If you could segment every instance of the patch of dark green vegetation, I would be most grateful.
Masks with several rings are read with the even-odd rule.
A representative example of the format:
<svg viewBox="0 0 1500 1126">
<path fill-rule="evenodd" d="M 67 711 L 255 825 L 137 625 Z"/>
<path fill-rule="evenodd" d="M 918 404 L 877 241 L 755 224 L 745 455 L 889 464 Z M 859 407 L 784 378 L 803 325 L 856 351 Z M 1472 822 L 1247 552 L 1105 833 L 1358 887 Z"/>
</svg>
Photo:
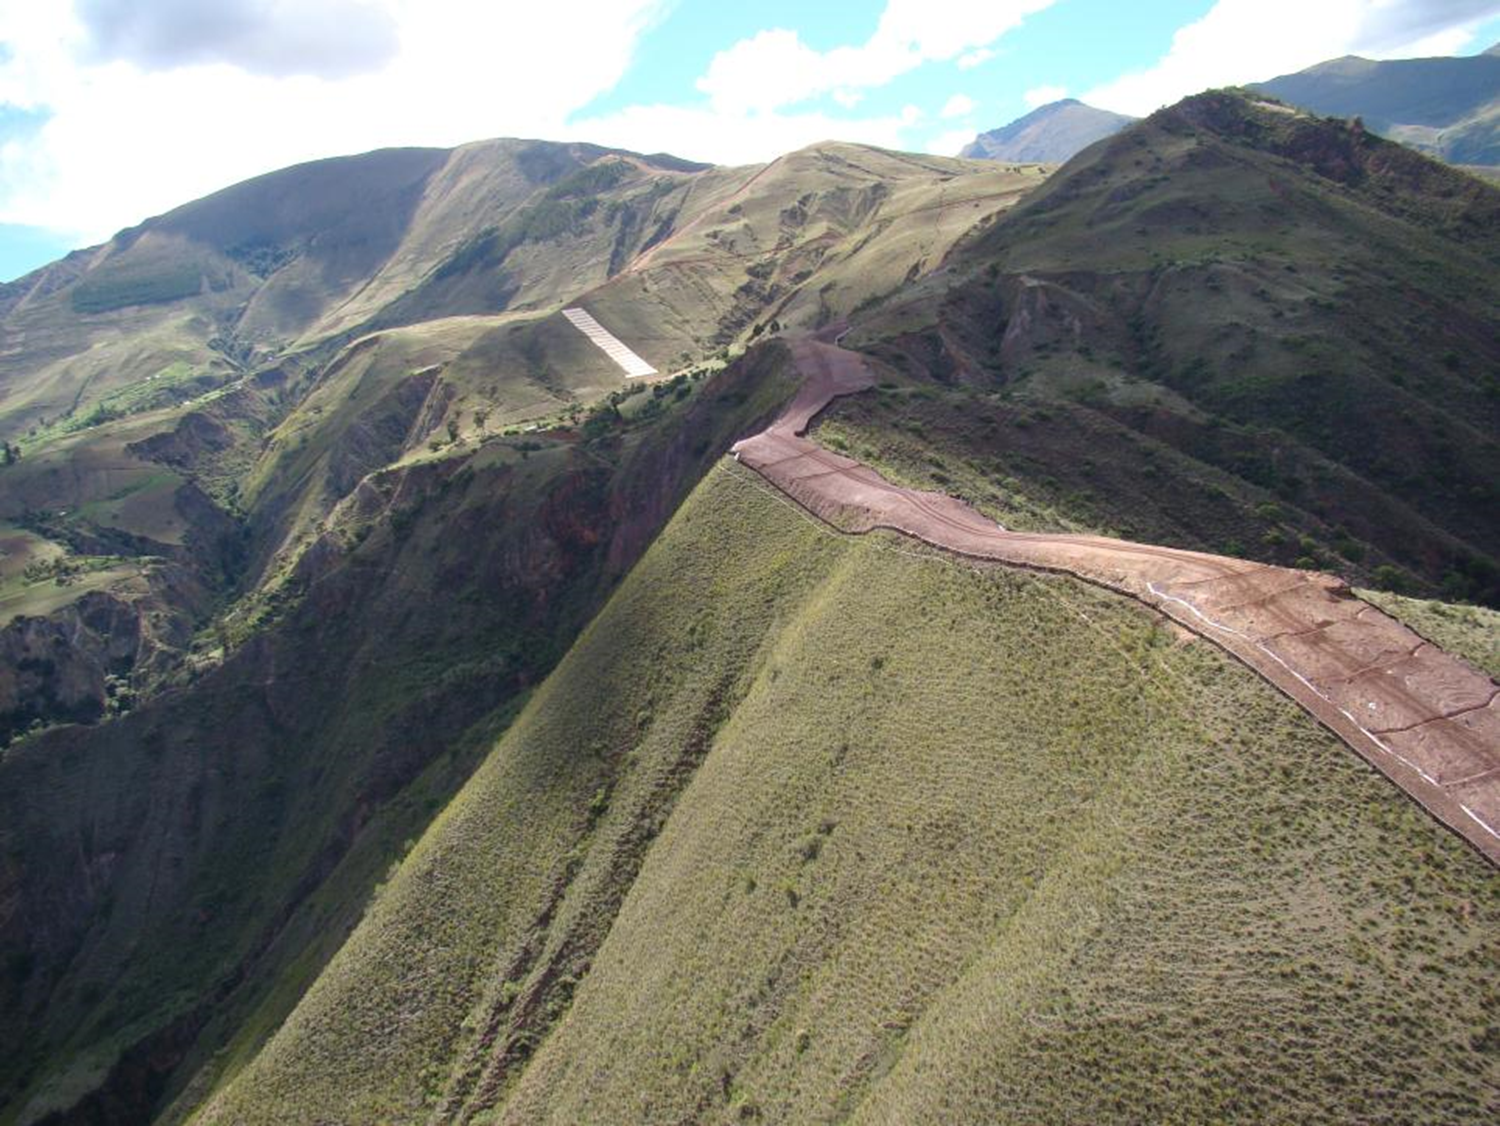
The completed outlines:
<svg viewBox="0 0 1500 1126">
<path fill-rule="evenodd" d="M 299 257 L 301 253 L 293 247 L 283 246 L 264 240 L 255 240 L 239 244 L 226 251 L 226 255 L 258 278 L 266 279 Z"/>
<path fill-rule="evenodd" d="M 79 283 L 69 292 L 73 310 L 82 314 L 99 314 L 128 307 L 169 303 L 198 294 L 203 286 L 203 275 L 195 265 L 171 266 L 147 273 L 125 273 L 111 276 L 107 268 Z"/>
<path fill-rule="evenodd" d="M 500 270 L 511 252 L 527 242 L 544 242 L 556 239 L 576 229 L 600 210 L 599 195 L 615 187 L 628 176 L 632 166 L 622 160 L 607 160 L 578 169 L 551 186 L 537 199 L 501 225 L 486 229 L 463 245 L 433 272 L 433 281 L 439 281 L 484 270 Z M 606 212 L 611 223 L 622 215 L 617 203 Z"/>
<path fill-rule="evenodd" d="M 628 176 L 632 166 L 624 160 L 614 159 L 600 161 L 573 172 L 546 190 L 543 199 L 551 201 L 583 198 L 605 192 L 615 187 Z"/>
</svg>

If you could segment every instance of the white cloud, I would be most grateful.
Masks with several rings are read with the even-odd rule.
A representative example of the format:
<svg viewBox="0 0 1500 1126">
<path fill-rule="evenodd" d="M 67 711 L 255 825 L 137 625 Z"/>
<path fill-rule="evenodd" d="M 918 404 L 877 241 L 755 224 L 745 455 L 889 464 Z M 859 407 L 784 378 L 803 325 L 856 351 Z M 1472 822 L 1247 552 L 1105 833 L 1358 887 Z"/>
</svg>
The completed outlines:
<svg viewBox="0 0 1500 1126">
<path fill-rule="evenodd" d="M 851 90 L 834 90 L 831 95 L 834 101 L 845 109 L 854 109 L 859 103 L 863 101 L 865 96 L 863 92 Z"/>
<path fill-rule="evenodd" d="M 853 90 L 879 87 L 925 62 L 954 60 L 988 46 L 1021 23 L 1025 16 L 1050 6 L 1055 0 L 888 0 L 875 31 L 866 43 L 820 52 L 805 45 L 794 30 L 767 29 L 718 53 L 697 85 L 717 110 L 733 113 L 769 111 L 797 104 L 838 89 Z"/>
<path fill-rule="evenodd" d="M 729 165 L 763 162 L 798 148 L 832 139 L 896 149 L 904 147 L 903 135 L 921 115 L 908 107 L 900 115 L 858 119 L 834 118 L 818 112 L 790 113 L 724 113 L 707 106 L 648 105 L 628 107 L 615 113 L 571 122 L 560 136 L 641 151 L 666 151 L 694 159 Z"/>
<path fill-rule="evenodd" d="M 831 117 L 819 111 L 723 111 L 710 105 L 690 106 L 657 105 L 628 107 L 620 112 L 570 122 L 563 136 L 641 151 L 667 151 L 694 159 L 729 165 L 764 162 L 801 147 L 833 139 L 895 149 L 913 148 L 910 135 L 927 117 L 919 107 L 908 103 L 897 114 L 863 118 Z"/>
<path fill-rule="evenodd" d="M 1086 103 L 1120 112 L 1145 115 L 1168 103 L 1209 88 L 1262 81 L 1349 53 L 1381 58 L 1453 53 L 1467 44 L 1479 23 L 1500 11 L 1494 0 L 1219 0 L 1204 17 L 1177 30 L 1168 53 L 1148 69 L 1123 76 L 1080 95 Z"/>
<path fill-rule="evenodd" d="M 561 136 L 569 116 L 619 80 L 641 35 L 664 8 L 664 0 L 572 0 L 571 4 L 471 5 L 461 0 L 378 0 L 397 28 L 399 51 L 383 68 L 339 80 L 260 74 L 225 60 L 148 70 L 132 60 L 98 61 L 96 40 L 67 3 L 0 0 L 0 39 L 10 47 L 8 57 L 0 57 L 0 103 L 51 114 L 39 130 L 0 146 L 0 222 L 42 226 L 88 242 L 230 183 L 298 161 L 392 145 L 449 145 L 495 135 Z M 304 21 L 310 8 L 348 9 L 350 0 L 300 0 Z"/>
<path fill-rule="evenodd" d="M 222 62 L 253 72 L 277 75 L 308 74 L 336 78 L 379 69 L 393 58 L 399 46 L 396 23 L 388 9 L 374 0 L 325 0 L 311 4 L 295 0 L 87 0 L 75 0 L 77 14 L 96 61 L 130 60 L 145 69 L 170 69 L 176 66 Z"/>
<path fill-rule="evenodd" d="M 964 116 L 976 110 L 976 104 L 973 99 L 958 92 L 950 97 L 940 111 L 940 116 L 946 119 Z"/>
<path fill-rule="evenodd" d="M 964 147 L 975 139 L 974 129 L 946 131 L 930 139 L 924 147 L 926 152 L 937 155 L 948 156 L 957 156 Z"/>
<path fill-rule="evenodd" d="M 1035 109 L 1063 99 L 1067 96 L 1067 87 L 1059 85 L 1046 85 L 1026 90 L 1022 96 L 1024 104 L 1030 109 Z"/>
<path fill-rule="evenodd" d="M 995 50 L 985 47 L 961 54 L 956 61 L 959 68 L 963 70 L 971 69 L 982 64 L 995 56 Z"/>
</svg>

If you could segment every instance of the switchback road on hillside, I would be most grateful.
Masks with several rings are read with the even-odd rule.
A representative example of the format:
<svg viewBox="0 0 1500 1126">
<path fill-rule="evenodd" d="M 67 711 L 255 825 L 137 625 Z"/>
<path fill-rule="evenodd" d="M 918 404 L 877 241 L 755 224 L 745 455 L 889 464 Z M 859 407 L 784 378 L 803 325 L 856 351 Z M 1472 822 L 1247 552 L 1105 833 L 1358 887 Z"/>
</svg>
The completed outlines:
<svg viewBox="0 0 1500 1126">
<path fill-rule="evenodd" d="M 1197 552 L 1091 536 L 1009 532 L 954 497 L 895 486 L 860 462 L 820 447 L 805 436 L 814 418 L 835 398 L 871 388 L 875 378 L 861 357 L 832 343 L 827 332 L 788 341 L 804 382 L 795 398 L 767 429 L 736 444 L 734 456 L 817 517 L 844 531 L 897 530 L 933 546 L 973 558 L 1072 575 L 1135 598 L 1226 650 L 1281 690 L 1497 866 L 1500 856 L 1500 686 L 1358 597 L 1332 576 Z"/>
</svg>

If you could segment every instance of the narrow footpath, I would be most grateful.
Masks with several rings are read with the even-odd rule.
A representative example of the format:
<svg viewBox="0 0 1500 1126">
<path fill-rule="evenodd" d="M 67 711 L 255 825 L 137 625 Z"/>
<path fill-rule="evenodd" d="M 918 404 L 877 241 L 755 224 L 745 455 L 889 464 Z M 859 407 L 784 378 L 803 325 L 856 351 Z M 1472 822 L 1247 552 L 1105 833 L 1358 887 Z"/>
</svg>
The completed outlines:
<svg viewBox="0 0 1500 1126">
<path fill-rule="evenodd" d="M 1356 596 L 1333 576 L 1202 553 L 1093 536 L 1009 532 L 954 497 L 895 486 L 862 463 L 821 448 L 805 436 L 814 418 L 835 398 L 872 388 L 875 377 L 860 356 L 829 341 L 825 333 L 788 342 L 803 378 L 802 389 L 773 424 L 734 446 L 734 456 L 814 515 L 846 532 L 888 528 L 964 556 L 1075 576 L 1137 599 L 1226 650 L 1294 700 L 1437 818 L 1500 867 L 1500 686 Z"/>
</svg>

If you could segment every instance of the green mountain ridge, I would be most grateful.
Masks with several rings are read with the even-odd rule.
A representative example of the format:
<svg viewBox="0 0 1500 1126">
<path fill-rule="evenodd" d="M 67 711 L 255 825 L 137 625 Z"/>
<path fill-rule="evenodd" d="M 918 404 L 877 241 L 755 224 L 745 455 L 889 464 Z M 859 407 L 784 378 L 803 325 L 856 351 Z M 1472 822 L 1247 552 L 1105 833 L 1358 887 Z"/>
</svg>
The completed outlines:
<svg viewBox="0 0 1500 1126">
<path fill-rule="evenodd" d="M 1023 482 L 1049 477 L 1053 517 L 1142 539 L 1291 564 L 1301 559 L 1352 575 L 1390 567 L 1455 597 L 1495 601 L 1497 529 L 1490 519 L 1497 464 L 1495 289 L 1499 195 L 1486 184 L 1354 127 L 1249 104 L 1234 94 L 1208 94 L 1184 102 L 1083 153 L 1011 215 L 959 246 L 952 268 L 971 277 L 850 337 L 918 378 L 927 395 L 895 412 L 850 399 L 844 407 L 861 425 L 849 438 L 921 464 L 933 457 L 964 468 L 932 483 L 961 480 L 967 500 L 1005 507 L 1007 491 L 1039 499 Z M 1164 490 L 1163 480 L 1195 483 Z"/>
<path fill-rule="evenodd" d="M 940 257 L 975 218 L 1012 204 L 1039 174 L 830 144 L 755 170 L 710 170 L 674 160 L 517 142 L 471 146 L 451 154 L 397 153 L 359 224 L 334 209 L 249 221 L 245 193 L 281 201 L 362 161 L 288 171 L 178 211 L 99 254 L 154 264 L 174 245 L 197 257 L 259 236 L 263 248 L 310 240 L 298 257 L 256 252 L 256 282 L 231 271 L 232 288 L 99 314 L 81 309 L 45 270 L 6 314 L 17 334 L 60 341 L 76 326 L 94 326 L 96 351 L 147 356 L 174 317 L 204 334 L 214 302 L 234 302 L 235 338 L 205 372 L 186 361 L 102 395 L 101 414 L 27 435 L 0 483 L 0 518 L 16 522 L 15 542 L 36 558 L 107 559 L 144 581 L 173 566 L 196 577 L 203 593 L 171 604 L 184 619 L 128 660 L 77 630 L 70 650 L 41 652 L 37 623 L 85 589 L 17 575 L 16 615 L 5 629 L 19 668 L 10 732 L 127 713 L 96 728 L 56 726 L 17 740 L 3 756 L 0 883 L 6 903 L 3 1101 L 9 1120 L 59 1113 L 136 1119 L 182 1089 L 261 1005 L 286 1007 L 336 947 L 380 873 L 465 778 L 486 738 L 560 656 L 612 583 L 646 547 L 703 466 L 776 405 L 785 388 L 755 365 L 704 381 L 774 318 L 807 323 L 842 315 Z M 556 310 L 579 300 L 675 378 L 634 385 Z M 378 327 L 352 305 L 384 284 L 409 311 L 419 298 L 431 319 Z M 4 386 L 19 399 L 68 365 L 19 347 Z M 538 292 L 535 308 L 465 306 L 500 270 Z M 463 263 L 467 241 L 511 220 L 526 228 L 503 262 Z M 445 207 L 468 191 L 465 226 L 450 237 L 414 197 L 443 176 Z M 334 278 L 279 336 L 264 310 L 290 308 L 310 278 Z M 155 603 L 99 571 L 120 616 L 155 614 Z M 353 298 L 345 264 L 356 250 L 368 275 Z M 384 229 L 392 252 L 368 253 L 367 233 Z M 652 241 L 650 272 L 624 268 Z M 225 552 L 209 552 L 205 531 L 226 532 Z M 547 182 L 504 196 L 527 172 Z M 569 215 L 562 229 L 542 221 L 558 207 Z M 516 199 L 509 211 L 472 200 Z"/>
<path fill-rule="evenodd" d="M 1484 1082 L 1460 1071 L 1491 945 L 1479 916 L 1454 926 L 1439 904 L 1472 895 L 1493 911 L 1492 876 L 1482 861 L 1426 824 L 1284 701 L 1212 650 L 1172 647 L 1149 618 L 1073 582 L 955 565 L 884 536 L 834 539 L 738 471 L 711 474 L 445 815 L 406 859 L 354 936 L 280 1031 L 193 1121 L 778 1121 L 1127 1120 L 1226 1116 L 1308 1121 L 1379 1103 L 1415 1120 L 1483 1116 Z M 1402 953 L 1372 963 L 1351 950 L 1405 951 L 1425 924 L 1446 954 L 1440 1002 L 1409 984 L 1418 965 Z M 1375 908 L 1406 856 L 1427 863 L 1407 924 Z M 1361 792 L 1352 823 L 1335 813 L 1348 786 Z M 580 717 L 575 702 L 585 692 L 604 706 Z M 1303 904 L 1309 867 L 1318 872 L 1314 902 Z M 1391 1039 L 1376 1012 L 1401 1014 Z"/>
<path fill-rule="evenodd" d="M 1496 881 L 1482 861 L 1252 673 L 1137 606 L 1073 580 L 963 563 L 885 533 L 839 536 L 724 455 L 794 393 L 784 335 L 841 328 L 883 377 L 818 420 L 819 438 L 897 479 L 960 495 L 1015 528 L 1090 530 L 1322 569 L 1415 594 L 1497 602 L 1498 191 L 1363 129 L 1225 91 L 1187 100 L 1092 146 L 1059 171 L 820 144 L 752 169 L 723 169 L 587 146 L 514 141 L 379 154 L 277 172 L 177 210 L 0 291 L 0 426 L 21 456 L 0 469 L 0 641 L 23 662 L 0 780 L 0 1123 L 1321 1120 L 1486 1121 L 1493 1116 Z M 1404 599 L 1389 604 L 1481 657 L 1494 649 L 1484 612 Z M 662 374 L 631 382 L 560 313 L 582 305 Z M 109 601 L 95 638 L 41 657 L 25 645 L 85 619 L 83 598 Z M 133 621 L 160 626 L 129 655 L 105 649 Z M 95 711 L 59 713 L 62 685 Z"/>
<path fill-rule="evenodd" d="M 625 385 L 620 370 L 557 312 L 562 302 L 583 300 L 665 372 L 721 361 L 774 318 L 792 323 L 844 315 L 944 252 L 975 216 L 1010 204 L 1038 173 L 834 145 L 788 156 L 767 169 L 712 169 L 667 157 L 640 157 L 590 146 L 500 140 L 445 151 L 403 150 L 292 168 L 228 190 L 123 234 L 81 266 L 79 255 L 16 286 L 0 327 L 10 344 L 0 365 L 0 431 L 21 454 L 0 486 L 0 521 L 78 558 L 123 560 L 152 591 L 196 582 L 232 599 L 279 583 L 326 519 L 366 474 L 549 420 L 573 418 Z M 59 714 L 85 719 L 106 710 L 105 677 L 172 663 L 172 638 L 204 621 L 202 607 L 174 630 L 156 629 L 134 664 L 47 659 L 21 677 L 0 720 L 0 738 Z M 77 309 L 77 292 L 105 277 L 137 279 L 187 264 L 214 271 L 224 286 L 104 312 Z M 55 603 L 51 579 L 16 593 L 13 615 Z M 649 244 L 656 264 L 649 276 L 629 268 Z M 148 602 L 126 599 L 121 612 L 141 614 Z"/>
</svg>

